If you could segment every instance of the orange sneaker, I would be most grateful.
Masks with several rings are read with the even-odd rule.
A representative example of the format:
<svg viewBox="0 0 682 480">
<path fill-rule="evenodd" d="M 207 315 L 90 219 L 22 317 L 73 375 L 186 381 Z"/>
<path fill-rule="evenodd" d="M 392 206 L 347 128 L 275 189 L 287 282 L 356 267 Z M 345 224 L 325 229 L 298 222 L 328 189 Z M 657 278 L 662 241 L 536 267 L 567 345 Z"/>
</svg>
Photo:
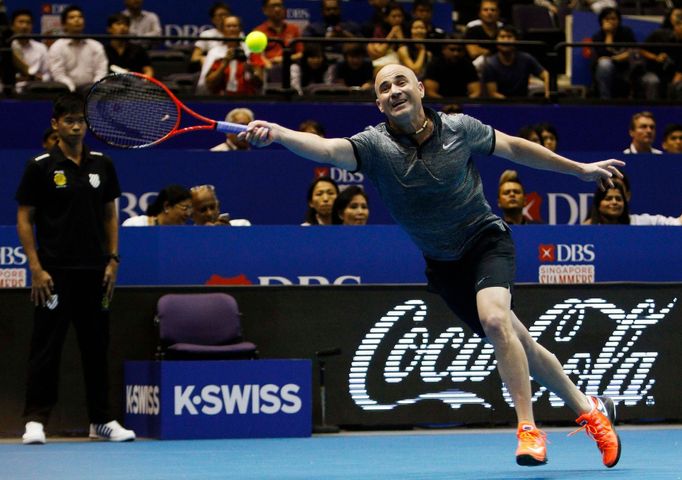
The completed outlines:
<svg viewBox="0 0 682 480">
<path fill-rule="evenodd" d="M 547 463 L 546 443 L 546 433 L 538 429 L 532 424 L 523 422 L 519 426 L 517 431 L 518 445 L 516 452 L 516 461 L 518 465 L 527 466 L 535 466 L 542 465 Z"/>
<path fill-rule="evenodd" d="M 618 463 L 621 452 L 621 442 L 615 430 L 614 424 L 616 419 L 615 405 L 611 399 L 607 397 L 597 397 L 591 396 L 590 399 L 594 406 L 593 410 L 580 416 L 576 421 L 581 427 L 581 428 L 571 433 L 571 435 L 583 429 L 586 431 L 587 435 L 596 441 L 597 446 L 601 453 L 604 465 L 609 468 L 613 467 Z"/>
</svg>

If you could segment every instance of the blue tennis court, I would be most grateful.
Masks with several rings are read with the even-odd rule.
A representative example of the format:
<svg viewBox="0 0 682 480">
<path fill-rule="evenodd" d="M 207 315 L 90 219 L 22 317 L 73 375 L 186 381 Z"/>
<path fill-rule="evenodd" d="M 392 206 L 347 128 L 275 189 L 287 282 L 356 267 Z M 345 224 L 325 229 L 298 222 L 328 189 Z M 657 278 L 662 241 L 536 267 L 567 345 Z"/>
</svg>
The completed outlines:
<svg viewBox="0 0 682 480">
<path fill-rule="evenodd" d="M 24 446 L 17 441 L 0 443 L 0 478 L 16 480 L 27 479 L 262 479 L 482 479 L 504 480 L 513 479 L 682 479 L 682 456 L 679 452 L 682 441 L 682 427 L 621 427 L 619 431 L 623 444 L 623 453 L 619 464 L 613 469 L 604 468 L 594 443 L 581 433 L 567 438 L 570 429 L 548 429 L 549 463 L 543 467 L 525 468 L 514 464 L 515 437 L 512 430 L 460 430 L 389 433 L 342 434 L 299 439 L 257 439 L 241 440 L 143 441 L 121 444 L 75 440 L 48 439 L 49 443 L 43 446 Z"/>
</svg>

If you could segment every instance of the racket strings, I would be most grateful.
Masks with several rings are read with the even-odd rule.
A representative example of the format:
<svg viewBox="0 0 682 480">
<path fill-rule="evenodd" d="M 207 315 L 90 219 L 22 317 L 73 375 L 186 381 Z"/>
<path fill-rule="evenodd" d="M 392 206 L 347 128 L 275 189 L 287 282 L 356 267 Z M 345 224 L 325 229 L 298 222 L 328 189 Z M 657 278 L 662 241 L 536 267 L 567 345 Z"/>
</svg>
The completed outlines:
<svg viewBox="0 0 682 480">
<path fill-rule="evenodd" d="M 89 93 L 87 101 L 87 118 L 89 127 L 96 136 L 110 145 L 127 148 L 138 148 L 148 146 L 161 140 L 175 128 L 179 115 L 179 109 L 163 88 L 141 77 L 128 74 L 121 74 L 108 77 L 96 84 Z"/>
</svg>

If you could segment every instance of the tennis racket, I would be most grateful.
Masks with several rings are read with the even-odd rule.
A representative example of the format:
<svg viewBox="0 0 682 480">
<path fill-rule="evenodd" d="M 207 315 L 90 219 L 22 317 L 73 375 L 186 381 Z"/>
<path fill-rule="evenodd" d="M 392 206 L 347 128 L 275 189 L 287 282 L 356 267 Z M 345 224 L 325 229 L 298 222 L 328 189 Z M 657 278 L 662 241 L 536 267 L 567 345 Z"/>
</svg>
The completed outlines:
<svg viewBox="0 0 682 480">
<path fill-rule="evenodd" d="M 87 95 L 85 115 L 89 130 L 99 139 L 112 146 L 123 148 L 141 148 L 153 146 L 174 136 L 184 133 L 205 130 L 214 130 L 224 133 L 239 133 L 247 129 L 245 125 L 209 119 L 195 112 L 182 103 L 164 84 L 155 79 L 138 73 L 130 72 L 108 75 L 93 85 Z M 183 112 L 206 124 L 180 127 Z"/>
</svg>

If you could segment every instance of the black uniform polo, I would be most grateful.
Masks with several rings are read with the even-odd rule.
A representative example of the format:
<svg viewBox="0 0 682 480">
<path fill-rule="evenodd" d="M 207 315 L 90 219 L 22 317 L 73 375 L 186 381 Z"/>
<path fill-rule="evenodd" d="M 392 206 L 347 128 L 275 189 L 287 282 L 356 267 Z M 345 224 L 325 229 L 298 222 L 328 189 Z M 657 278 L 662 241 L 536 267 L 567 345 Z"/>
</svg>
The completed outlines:
<svg viewBox="0 0 682 480">
<path fill-rule="evenodd" d="M 80 166 L 65 157 L 58 145 L 53 149 L 30 160 L 26 168 L 15 198 L 20 205 L 35 207 L 34 219 L 39 258 L 43 267 L 74 268 L 103 268 L 107 260 L 107 245 L 104 225 L 105 204 L 114 200 L 121 195 L 118 179 L 111 159 L 103 154 L 84 148 Z"/>
</svg>

